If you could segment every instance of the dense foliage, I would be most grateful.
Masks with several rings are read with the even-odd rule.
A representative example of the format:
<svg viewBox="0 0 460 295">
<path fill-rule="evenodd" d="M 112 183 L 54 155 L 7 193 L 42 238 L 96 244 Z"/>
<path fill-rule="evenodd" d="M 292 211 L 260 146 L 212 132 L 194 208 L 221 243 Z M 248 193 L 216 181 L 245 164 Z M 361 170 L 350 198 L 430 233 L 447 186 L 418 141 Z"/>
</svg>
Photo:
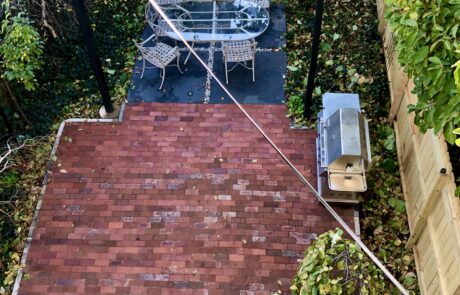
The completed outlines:
<svg viewBox="0 0 460 295">
<path fill-rule="evenodd" d="M 19 77 L 17 83 L 11 83 L 11 90 L 18 99 L 18 103 L 31 122 L 32 128 L 26 130 L 19 117 L 18 110 L 0 96 L 0 108 L 4 109 L 15 130 L 24 135 L 12 137 L 12 142 L 18 144 L 26 138 L 39 135 L 46 135 L 41 140 L 11 155 L 14 164 L 0 175 L 0 294 L 9 293 L 19 266 L 19 260 L 25 238 L 39 194 L 39 189 L 46 167 L 53 137 L 48 135 L 54 133 L 62 120 L 71 117 L 96 117 L 101 104 L 96 82 L 89 65 L 87 55 L 82 43 L 78 25 L 73 21 L 72 10 L 67 1 L 61 2 L 46 2 L 60 7 L 48 7 L 49 11 L 54 11 L 57 18 L 51 24 L 58 25 L 57 20 L 68 22 L 60 23 L 61 28 L 55 27 L 56 32 L 66 32 L 57 38 L 48 35 L 48 30 L 41 30 L 33 23 L 22 19 L 26 18 L 26 14 L 13 13 L 8 17 L 12 20 L 16 18 L 20 19 L 18 25 L 28 25 L 27 30 L 39 32 L 41 36 L 31 33 L 30 39 L 25 35 L 14 36 L 12 44 L 3 42 L 7 33 L 15 30 L 12 22 L 1 31 L 2 47 L 11 46 L 21 48 L 30 41 L 29 48 L 13 52 L 10 47 L 5 51 L 0 51 L 0 55 L 4 60 L 8 53 L 19 62 L 23 62 L 25 68 L 16 72 L 26 72 L 34 65 L 29 87 Z M 133 1 L 117 0 L 110 1 L 100 0 L 90 0 L 88 7 L 99 52 L 113 101 L 120 103 L 126 99 L 136 52 L 133 40 L 138 39 L 142 31 L 144 1 L 137 0 Z M 6 138 L 0 138 L 0 154 L 6 145 Z M 33 63 L 24 58 L 29 54 L 35 54 Z M 5 129 L 0 119 L 0 134 Z"/>
<path fill-rule="evenodd" d="M 329 231 L 319 236 L 305 252 L 305 256 L 294 279 L 291 288 L 292 294 L 310 295 L 318 294 L 388 294 L 388 290 L 386 286 L 382 272 L 369 260 L 365 254 L 353 241 L 342 238 L 343 230 L 337 229 L 334 231 Z"/>
<path fill-rule="evenodd" d="M 4 294 L 11 288 L 20 265 L 20 259 L 24 241 L 28 233 L 28 228 L 31 221 L 40 192 L 42 181 L 51 147 L 49 142 L 49 138 L 31 138 L 27 139 L 19 135 L 8 143 L 13 147 L 25 144 L 8 157 L 11 167 L 0 174 L 0 271 L 0 294 Z M 5 147 L 0 150 L 0 155 L 5 155 Z"/>
<path fill-rule="evenodd" d="M 35 76 L 35 72 L 40 69 L 41 63 L 41 57 L 43 53 L 43 42 L 37 30 L 32 25 L 29 19 L 22 13 L 12 17 L 8 11 L 5 18 L 2 22 L 1 28 L 1 32 L 3 36 L 3 40 L 0 44 L 0 55 L 2 58 L 2 78 L 7 80 L 21 83 L 27 91 L 34 90 L 37 84 Z"/>
<path fill-rule="evenodd" d="M 434 128 L 435 132 L 443 131 L 448 142 L 453 143 L 455 138 L 453 132 L 454 128 L 460 126 L 460 66 L 460 33 L 459 29 L 460 23 L 460 0 L 419 1 L 407 0 L 387 0 L 387 18 L 395 35 L 395 42 L 399 61 L 404 67 L 409 76 L 413 78 L 415 85 L 413 92 L 419 97 L 416 105 L 411 105 L 409 109 L 415 113 L 415 122 L 423 133 L 430 128 Z"/>
<path fill-rule="evenodd" d="M 325 0 L 325 7 L 318 68 L 313 104 L 316 109 L 311 113 L 315 114 L 319 108 L 321 94 L 325 92 L 347 92 L 359 94 L 362 108 L 369 121 L 373 160 L 372 168 L 368 173 L 368 191 L 362 195 L 360 212 L 362 236 L 366 244 L 377 255 L 404 286 L 416 294 L 418 291 L 414 260 L 412 251 L 404 247 L 409 237 L 409 230 L 399 175 L 394 133 L 391 124 L 386 120 L 390 101 L 382 46 L 378 32 L 378 19 L 376 13 L 375 1 L 368 0 L 352 1 Z M 314 125 L 315 118 L 303 118 L 303 105 L 302 98 L 308 69 L 310 44 L 315 1 L 299 1 L 287 1 L 288 32 L 287 36 L 288 72 L 286 87 L 288 98 L 289 115 L 298 123 Z"/>
</svg>

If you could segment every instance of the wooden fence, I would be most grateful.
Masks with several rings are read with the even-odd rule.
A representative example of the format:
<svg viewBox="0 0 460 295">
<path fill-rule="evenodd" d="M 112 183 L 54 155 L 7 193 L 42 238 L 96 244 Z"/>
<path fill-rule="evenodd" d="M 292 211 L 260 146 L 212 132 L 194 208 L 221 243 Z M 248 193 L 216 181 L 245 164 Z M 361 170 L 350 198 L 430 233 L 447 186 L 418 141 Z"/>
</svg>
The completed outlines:
<svg viewBox="0 0 460 295">
<path fill-rule="evenodd" d="M 455 197 L 455 183 L 446 143 L 442 135 L 437 135 L 431 130 L 422 135 L 414 123 L 414 115 L 408 113 L 407 105 L 417 102 L 417 96 L 411 93 L 414 85 L 412 80 L 408 78 L 398 63 L 391 30 L 384 20 L 384 0 L 377 0 L 378 14 L 380 22 L 379 30 L 383 39 L 391 97 L 390 119 L 394 122 L 401 176 L 411 235 L 407 247 L 413 247 L 421 292 L 426 295 L 431 294 L 460 294 L 460 205 L 459 198 Z"/>
</svg>

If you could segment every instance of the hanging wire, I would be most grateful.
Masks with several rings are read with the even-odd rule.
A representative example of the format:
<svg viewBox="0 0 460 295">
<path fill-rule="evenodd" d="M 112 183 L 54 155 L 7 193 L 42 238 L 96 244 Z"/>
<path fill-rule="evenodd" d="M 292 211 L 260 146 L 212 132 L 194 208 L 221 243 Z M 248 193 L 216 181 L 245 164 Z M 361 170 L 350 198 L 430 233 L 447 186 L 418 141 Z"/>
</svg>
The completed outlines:
<svg viewBox="0 0 460 295">
<path fill-rule="evenodd" d="M 169 18 L 155 0 L 149 0 L 150 3 L 163 19 L 190 51 L 197 59 L 224 91 L 255 127 L 270 144 L 275 149 L 278 154 L 292 170 L 297 177 L 308 187 L 318 200 L 329 212 L 343 228 L 362 249 L 368 256 L 382 271 L 385 275 L 399 290 L 403 295 L 409 295 L 409 293 L 379 260 L 374 254 L 362 241 L 346 223 L 330 205 L 326 201 L 291 162 L 250 115 L 240 104 L 224 85 L 195 51 L 178 29 L 177 29 Z"/>
</svg>

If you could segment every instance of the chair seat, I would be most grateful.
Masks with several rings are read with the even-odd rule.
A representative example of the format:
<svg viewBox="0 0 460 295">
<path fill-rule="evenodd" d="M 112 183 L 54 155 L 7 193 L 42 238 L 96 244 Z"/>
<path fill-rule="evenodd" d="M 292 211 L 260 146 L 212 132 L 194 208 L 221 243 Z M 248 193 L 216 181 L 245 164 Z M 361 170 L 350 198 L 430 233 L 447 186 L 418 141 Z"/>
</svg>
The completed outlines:
<svg viewBox="0 0 460 295">
<path fill-rule="evenodd" d="M 246 40 L 238 41 L 225 42 L 223 43 L 225 59 L 228 62 L 238 62 L 249 61 L 254 58 L 254 51 L 253 42 Z"/>
</svg>

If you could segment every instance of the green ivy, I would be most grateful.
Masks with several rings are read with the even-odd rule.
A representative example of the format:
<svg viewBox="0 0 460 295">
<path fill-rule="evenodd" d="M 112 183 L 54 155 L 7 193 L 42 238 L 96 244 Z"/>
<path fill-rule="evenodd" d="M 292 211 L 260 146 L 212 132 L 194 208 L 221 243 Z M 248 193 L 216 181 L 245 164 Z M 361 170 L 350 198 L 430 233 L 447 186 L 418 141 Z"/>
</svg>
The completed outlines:
<svg viewBox="0 0 460 295">
<path fill-rule="evenodd" d="M 429 128 L 433 128 L 436 133 L 443 130 L 447 141 L 452 144 L 455 139 L 452 130 L 460 125 L 460 90 L 456 85 L 453 66 L 460 58 L 459 28 L 460 24 L 460 0 L 415 1 L 411 0 L 386 0 L 387 10 L 386 17 L 395 35 L 396 47 L 398 54 L 398 60 L 408 74 L 414 81 L 415 87 L 413 91 L 418 97 L 417 104 L 409 106 L 409 110 L 415 113 L 415 122 L 423 133 Z"/>
<path fill-rule="evenodd" d="M 17 272 L 20 267 L 20 258 L 23 248 L 23 243 L 26 237 L 39 196 L 43 177 L 46 170 L 47 159 L 51 150 L 51 138 L 26 138 L 22 136 L 18 136 L 10 144 L 17 145 L 27 142 L 27 146 L 18 150 L 9 157 L 12 166 L 0 174 L 0 294 L 7 294 L 11 291 Z M 4 149 L 0 148 L 0 152 L 4 152 Z"/>
<path fill-rule="evenodd" d="M 294 279 L 291 288 L 292 294 L 308 295 L 327 294 L 388 294 L 386 284 L 382 273 L 367 257 L 357 245 L 352 241 L 342 238 L 343 231 L 338 229 L 335 231 L 329 231 L 319 236 L 305 252 L 305 256 Z"/>
<path fill-rule="evenodd" d="M 23 84 L 26 90 L 34 90 L 38 84 L 35 74 L 40 68 L 42 64 L 41 58 L 43 54 L 43 42 L 37 30 L 35 29 L 26 15 L 22 13 L 12 16 L 7 10 L 6 16 L 1 25 L 1 32 L 4 37 L 0 44 L 0 55 L 2 59 L 2 78 Z"/>
</svg>

